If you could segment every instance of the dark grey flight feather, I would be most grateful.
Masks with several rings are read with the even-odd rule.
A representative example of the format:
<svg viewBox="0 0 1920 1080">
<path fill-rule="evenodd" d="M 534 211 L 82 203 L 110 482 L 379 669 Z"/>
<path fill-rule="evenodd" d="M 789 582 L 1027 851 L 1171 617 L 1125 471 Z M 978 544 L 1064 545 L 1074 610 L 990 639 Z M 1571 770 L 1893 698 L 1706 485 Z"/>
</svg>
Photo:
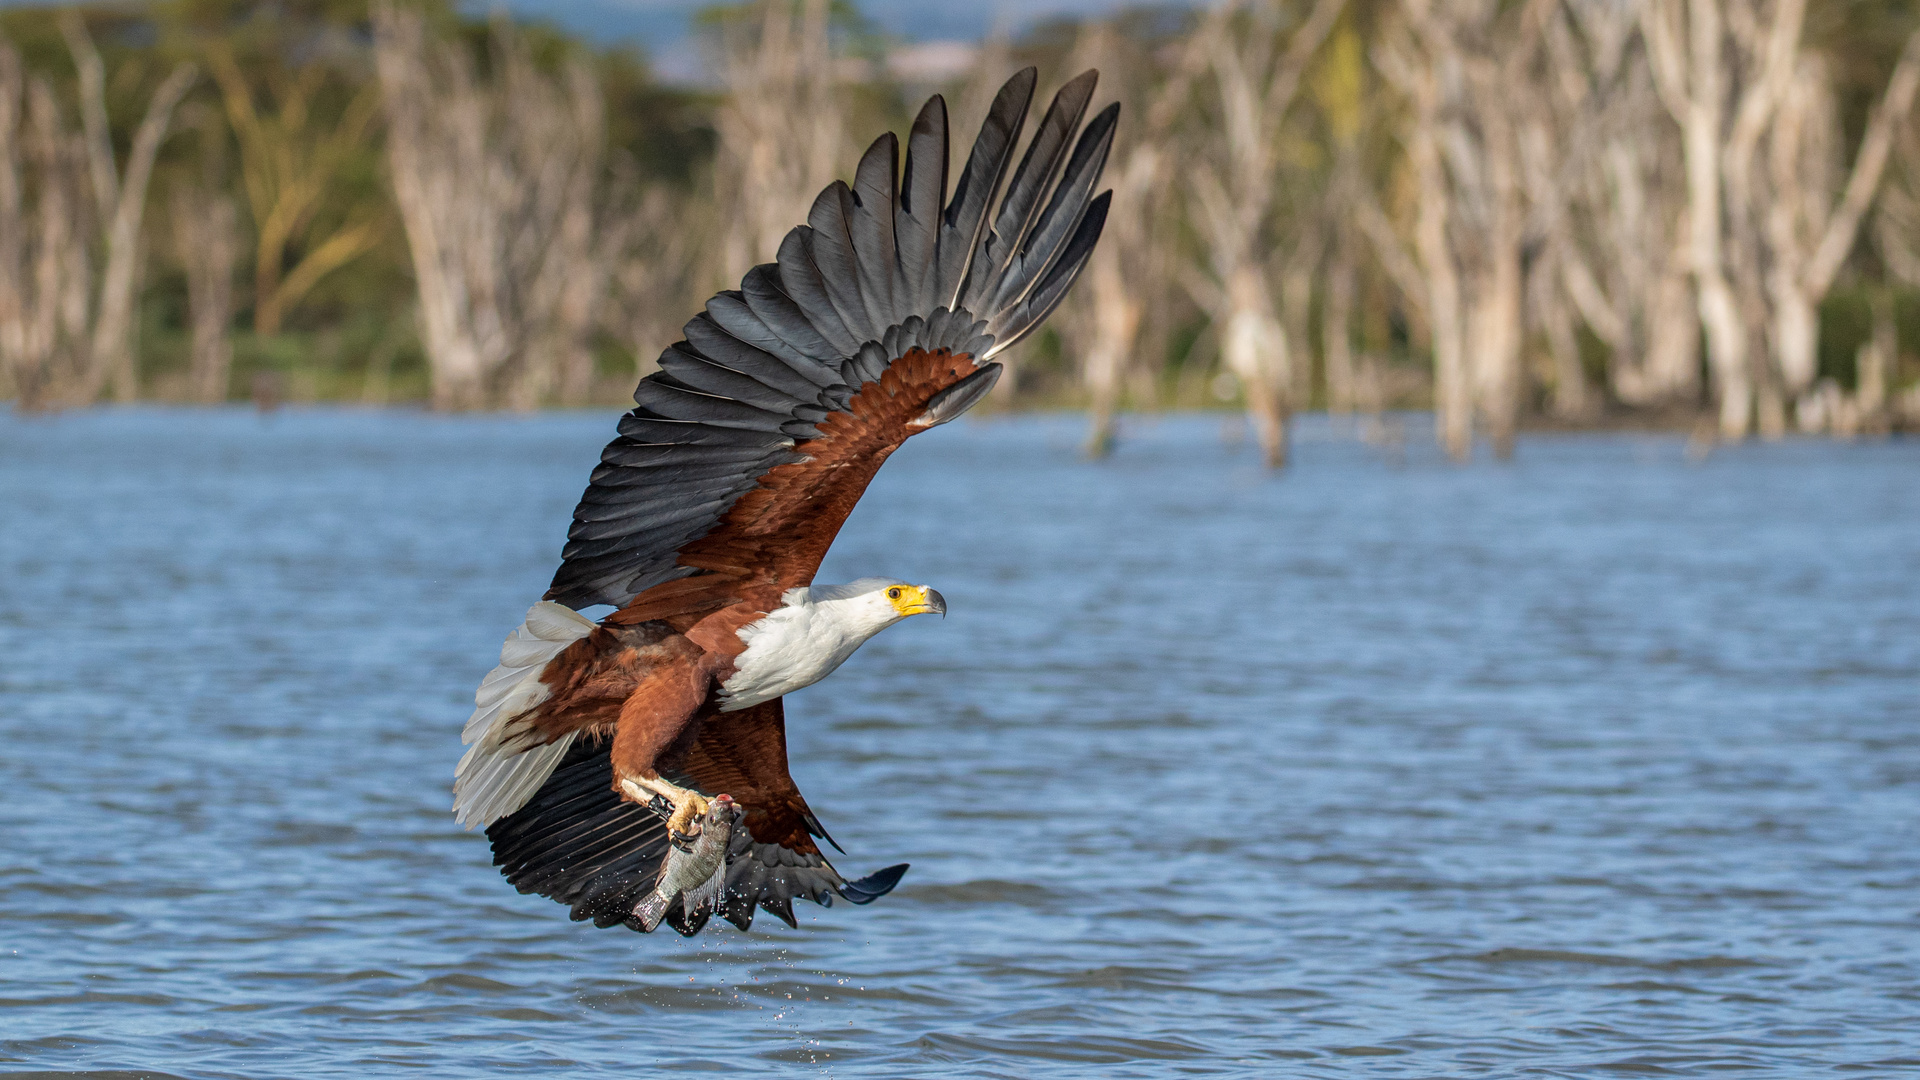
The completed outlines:
<svg viewBox="0 0 1920 1080">
<path fill-rule="evenodd" d="M 1073 236 L 1046 276 L 1024 301 L 1002 314 L 997 337 L 993 345 L 984 355 L 992 355 L 1006 347 L 1000 342 L 1013 343 L 1022 339 L 1048 317 L 1062 300 L 1084 266 L 1098 239 L 1108 211 L 1111 192 L 1100 195 L 1090 204 Z"/>
<path fill-rule="evenodd" d="M 916 118 L 908 138 L 906 159 L 895 216 L 895 301 L 896 309 L 914 317 L 937 306 L 933 286 L 938 267 L 938 232 L 947 180 L 948 153 L 947 116 L 944 100 L 937 95 L 929 99 Z"/>
<path fill-rule="evenodd" d="M 877 322 L 862 295 L 862 285 L 849 218 L 853 202 L 850 190 L 843 182 L 835 181 L 816 198 L 804 229 L 796 230 L 809 250 L 835 314 L 856 341 L 872 340 L 883 330 L 886 324 Z"/>
<path fill-rule="evenodd" d="M 762 409 L 726 397 L 689 390 L 669 378 L 644 381 L 636 392 L 635 399 L 639 404 L 656 412 L 719 427 L 776 433 L 790 417 Z"/>
<path fill-rule="evenodd" d="M 611 742 L 579 738 L 544 785 L 523 807 L 486 828 L 496 864 L 518 891 L 543 895 L 571 907 L 571 918 L 604 927 L 622 925 L 644 933 L 651 929 L 636 909 L 655 888 L 670 847 L 663 819 L 651 810 L 624 800 L 612 789 Z M 726 883 L 718 913 L 743 930 L 750 927 L 756 907 L 797 926 L 791 906 L 795 898 L 830 906 L 836 895 L 857 904 L 867 904 L 891 891 L 907 868 L 892 866 L 856 881 L 848 882 L 821 856 L 756 842 L 745 828 L 734 829 L 726 856 Z M 699 932 L 713 912 L 710 907 L 692 911 L 672 904 L 665 913 L 665 923 L 687 937 Z"/>
<path fill-rule="evenodd" d="M 859 270 L 858 281 L 860 296 L 872 327 L 880 333 L 911 312 L 896 313 L 893 293 L 897 269 L 895 230 L 898 154 L 897 138 L 890 132 L 875 139 L 859 162 L 852 187 L 846 198 L 846 219 Z"/>
<path fill-rule="evenodd" d="M 721 393 L 732 393 L 764 408 L 780 408 L 785 400 L 825 404 L 824 389 L 837 384 L 818 375 L 818 365 L 806 365 L 817 370 L 812 373 L 724 330 L 707 312 L 686 323 L 683 331 L 691 348 L 683 353 L 693 364 L 691 376 L 661 365 L 691 385 Z M 711 373 L 705 382 L 701 376 L 710 366 L 728 374 Z"/>
<path fill-rule="evenodd" d="M 783 240 L 777 256 L 777 286 L 793 302 L 803 319 L 824 339 L 828 350 L 816 355 L 823 363 L 837 370 L 838 365 L 828 357 L 845 357 L 857 349 L 864 338 L 856 335 L 842 318 L 828 292 L 810 240 L 812 230 L 809 225 L 792 230 Z M 815 200 L 816 207 L 831 194 L 836 205 L 838 195 L 830 189 Z"/>
<path fill-rule="evenodd" d="M 591 500 L 583 498 L 583 506 L 603 507 L 617 510 L 646 504 L 655 498 L 677 498 L 683 496 L 697 496 L 709 491 L 715 478 L 723 479 L 736 468 L 732 463 L 716 466 L 707 466 L 691 470 L 668 483 L 650 484 L 645 487 L 606 485 L 593 490 Z"/>
<path fill-rule="evenodd" d="M 1030 332 L 1056 307 L 1083 267 L 1106 219 L 1107 195 L 1093 195 L 1113 138 L 1118 106 L 1105 110 L 1079 131 L 1094 89 L 1096 73 L 1088 71 L 1060 88 L 1023 153 L 1019 145 L 1038 76 L 1032 67 L 1015 74 L 997 93 L 949 196 L 948 113 L 937 95 L 921 109 L 907 136 L 904 165 L 894 135 L 877 138 L 860 158 L 851 185 L 837 181 L 819 193 L 804 223 L 785 236 L 774 262 L 752 268 L 737 289 L 716 294 L 660 357 L 660 371 L 645 377 L 577 508 L 562 559 L 546 598 L 578 609 L 598 604 L 623 606 L 649 587 L 692 573 L 677 563 L 680 548 L 708 533 L 771 468 L 800 459 L 824 420 L 911 349 L 950 349 L 983 364 Z M 992 375 L 943 398 L 939 418 L 949 420 L 977 401 Z"/>
<path fill-rule="evenodd" d="M 837 347 L 825 336 L 827 331 L 808 317 L 793 296 L 790 282 L 784 278 L 780 264 L 763 264 L 749 271 L 742 281 L 742 296 L 752 315 L 772 334 L 786 344 L 793 354 L 789 359 L 796 370 L 805 371 L 809 362 L 832 381 L 837 382 L 837 365 L 825 364 L 814 358 L 839 354 Z M 788 246 L 783 241 L 782 252 Z"/>
<path fill-rule="evenodd" d="M 1069 142 L 1091 96 L 1097 76 L 1090 70 L 1063 86 L 1047 110 L 1012 179 L 961 296 L 960 307 L 983 312 L 997 290 L 1001 278 L 1033 227 L 1034 221 L 1066 155 Z"/>
<path fill-rule="evenodd" d="M 940 305 L 951 310 L 959 308 L 960 295 L 980 245 L 984 242 L 990 213 L 1023 127 L 1037 76 L 1037 69 L 1029 67 L 1014 75 L 997 93 L 946 210 L 940 237 L 939 275 L 936 296 Z"/>
<path fill-rule="evenodd" d="M 1064 252 L 1064 242 L 1083 220 L 1093 187 L 1104 167 L 1118 118 L 1119 105 L 1115 102 L 1093 119 L 1079 140 L 1044 213 L 1034 220 L 1032 228 L 1012 250 L 990 307 L 995 310 L 1005 310 L 1021 302 Z"/>
</svg>

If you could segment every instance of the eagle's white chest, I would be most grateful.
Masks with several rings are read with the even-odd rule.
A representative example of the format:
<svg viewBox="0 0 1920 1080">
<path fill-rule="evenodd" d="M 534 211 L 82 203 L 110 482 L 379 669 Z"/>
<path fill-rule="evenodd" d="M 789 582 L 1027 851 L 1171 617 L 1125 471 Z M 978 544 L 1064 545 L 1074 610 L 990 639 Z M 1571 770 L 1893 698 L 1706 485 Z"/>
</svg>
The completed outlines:
<svg viewBox="0 0 1920 1080">
<path fill-rule="evenodd" d="M 841 600 L 811 601 L 805 589 L 790 590 L 783 606 L 737 632 L 747 647 L 735 660 L 735 673 L 722 683 L 719 698 L 721 712 L 735 711 L 768 701 L 813 684 L 840 667 L 868 638 L 898 618 L 879 618 L 870 604 L 854 604 Z"/>
</svg>

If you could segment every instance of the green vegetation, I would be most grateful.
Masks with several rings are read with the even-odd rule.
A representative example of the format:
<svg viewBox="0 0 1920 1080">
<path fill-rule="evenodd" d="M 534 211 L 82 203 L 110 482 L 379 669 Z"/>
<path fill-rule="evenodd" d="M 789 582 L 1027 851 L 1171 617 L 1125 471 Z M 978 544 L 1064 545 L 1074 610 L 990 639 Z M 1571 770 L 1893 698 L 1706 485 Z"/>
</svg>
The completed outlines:
<svg viewBox="0 0 1920 1080">
<path fill-rule="evenodd" d="M 1901 350 L 1920 330 L 1920 109 L 1899 114 L 1884 175 L 1838 275 L 1798 293 L 1817 314 L 1817 342 L 1795 355 L 1770 265 L 1809 257 L 1920 25 L 1915 0 L 1856 0 L 1811 5 L 1799 33 L 1799 82 L 1784 83 L 1754 150 L 1750 201 L 1727 211 L 1728 270 L 1751 335 L 1751 385 L 1735 386 L 1691 300 L 1662 306 L 1662 281 L 1693 290 L 1682 242 L 1689 208 L 1672 88 L 1657 93 L 1647 12 L 1681 12 L 1691 0 L 1639 0 L 1603 7 L 1553 0 L 1424 9 L 1401 0 L 1323 0 L 1131 7 L 1098 22 L 1055 20 L 982 44 L 968 67 L 922 74 L 846 0 L 769 0 L 711 7 L 696 20 L 717 77 L 711 89 L 661 84 L 634 47 L 599 48 L 551 28 L 466 15 L 451 0 L 169 0 L 1 11 L 0 130 L 17 191 L 1 198 L 0 390 L 24 408 L 87 404 L 102 395 L 165 401 L 286 399 L 472 407 L 618 402 L 702 299 L 765 256 L 827 177 L 845 174 L 869 133 L 904 129 L 926 93 L 943 91 L 965 131 L 1000 78 L 1031 62 L 1047 84 L 1092 65 L 1127 112 L 1106 176 L 1117 195 L 1102 253 L 1052 325 L 1019 348 L 995 407 L 1247 408 L 1277 465 L 1291 411 L 1438 407 L 1455 453 L 1479 431 L 1503 445 L 1516 424 L 1685 423 L 1717 408 L 1723 435 L 1783 431 L 1803 405 L 1807 430 L 1884 430 L 1920 415 L 1919 364 Z M 490 207 L 494 265 L 462 272 L 486 243 L 440 238 L 441 271 L 416 248 L 432 199 L 469 198 L 490 180 L 413 171 L 410 213 L 387 141 L 397 129 L 450 140 L 461 108 L 485 110 L 469 172 L 500 169 L 514 188 Z M 146 120 L 165 121 L 137 235 L 137 316 L 125 347 L 94 326 L 111 306 L 111 192 L 138 179 L 138 131 Z M 1784 7 L 1765 0 L 1716 0 L 1728 13 L 1729 103 L 1755 97 L 1754 41 Z M 416 19 L 410 129 L 393 88 L 395 11 Z M 465 390 L 450 391 L 448 355 L 485 344 L 489 320 L 510 324 Z M 1796 236 L 1768 222 L 1770 207 L 1796 198 L 1819 204 Z M 1458 62 L 1472 77 L 1438 84 L 1438 107 L 1421 105 L 1421 80 Z M 186 68 L 193 83 L 168 114 L 155 96 Z M 571 180 L 541 179 L 542 157 L 570 156 Z M 1633 154 L 1639 193 L 1618 189 L 1618 154 Z M 1520 178 L 1502 189 L 1487 170 L 1503 155 Z M 1448 224 L 1423 239 L 1418 224 L 1439 206 Z M 1267 104 L 1251 121 L 1235 113 L 1237 96 Z M 574 212 L 588 232 L 567 242 L 561 222 Z M 85 73 L 98 49 L 97 110 Z M 570 260 L 592 270 L 580 280 L 552 266 Z M 1454 311 L 1435 322 L 1445 287 Z"/>
<path fill-rule="evenodd" d="M 138 395 L 157 400 L 189 400 L 192 336 L 186 267 L 173 240 L 175 191 L 206 189 L 233 201 L 241 234 L 233 273 L 232 362 L 225 397 L 246 398 L 257 381 L 292 399 L 415 402 L 427 399 L 429 379 L 417 329 L 413 276 L 404 232 L 387 178 L 379 97 L 365 0 L 181 0 L 144 5 L 96 4 L 78 9 L 107 69 L 106 109 L 116 156 L 124 160 L 149 97 L 176 63 L 192 63 L 200 76 L 179 106 L 155 168 L 146 214 L 145 273 L 137 331 Z M 660 85 L 635 49 L 592 49 L 545 26 L 518 27 L 539 63 L 555 69 L 569 56 L 589 56 L 606 98 L 611 160 L 637 184 L 688 187 L 705 182 L 713 151 L 712 94 Z M 18 50 L 28 74 L 48 81 L 69 124 L 78 123 L 77 71 L 54 8 L 16 8 L 0 13 L 0 30 Z M 440 32 L 465 40 L 485 65 L 488 23 L 460 17 L 445 3 L 426 8 Z M 611 341 L 607 364 L 632 371 L 632 358 Z M 0 372 L 0 397 L 13 391 Z"/>
</svg>

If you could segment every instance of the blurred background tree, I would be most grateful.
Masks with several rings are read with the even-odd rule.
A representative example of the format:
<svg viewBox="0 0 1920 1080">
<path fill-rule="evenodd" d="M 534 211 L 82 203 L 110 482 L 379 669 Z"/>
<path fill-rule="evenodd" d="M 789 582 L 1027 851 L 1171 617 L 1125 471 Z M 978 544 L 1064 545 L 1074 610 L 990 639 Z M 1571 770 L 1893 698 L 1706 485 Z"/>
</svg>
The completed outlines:
<svg viewBox="0 0 1920 1080">
<path fill-rule="evenodd" d="M 617 403 L 706 296 L 772 254 L 822 183 L 847 171 L 868 134 L 904 128 L 924 95 L 944 91 L 965 138 L 996 84 L 1020 64 L 1039 65 L 1044 89 L 1088 65 L 1104 69 L 1101 97 L 1127 107 L 1106 182 L 1117 190 L 1107 239 L 1059 319 L 1013 353 L 994 407 L 1087 407 L 1090 455 L 1112 448 L 1124 409 L 1209 407 L 1243 411 L 1270 465 L 1285 462 L 1290 415 L 1311 408 L 1378 419 L 1393 409 L 1435 409 L 1438 438 L 1461 459 L 1483 438 L 1504 455 L 1522 426 L 1677 424 L 1708 440 L 1801 431 L 1847 435 L 1919 426 L 1920 230 L 1920 12 L 1906 0 L 1258 0 L 1133 8 L 955 43 L 890 41 L 845 0 L 767 0 L 712 7 L 695 22 L 711 78 L 694 86 L 662 83 L 639 54 L 433 0 L 168 0 L 0 11 L 0 395 L 27 409 L 80 406 L 103 398 L 217 402 L 251 394 L 457 409 Z"/>
</svg>

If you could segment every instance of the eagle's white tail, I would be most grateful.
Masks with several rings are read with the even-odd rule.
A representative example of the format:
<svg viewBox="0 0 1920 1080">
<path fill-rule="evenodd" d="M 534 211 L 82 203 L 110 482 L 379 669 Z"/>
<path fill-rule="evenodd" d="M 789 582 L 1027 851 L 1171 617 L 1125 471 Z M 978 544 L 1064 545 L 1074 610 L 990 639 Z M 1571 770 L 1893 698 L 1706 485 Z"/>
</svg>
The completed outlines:
<svg viewBox="0 0 1920 1080">
<path fill-rule="evenodd" d="M 530 609 L 523 624 L 505 639 L 499 665 L 483 680 L 476 694 L 476 708 L 463 729 L 462 742 L 472 745 L 456 767 L 454 813 L 465 827 L 488 824 L 517 810 L 536 793 L 568 751 L 574 736 L 569 734 L 549 744 L 532 746 L 515 736 L 511 721 L 544 701 L 550 693 L 539 677 L 549 662 L 573 642 L 589 636 L 597 624 L 559 604 L 541 600 Z"/>
</svg>

